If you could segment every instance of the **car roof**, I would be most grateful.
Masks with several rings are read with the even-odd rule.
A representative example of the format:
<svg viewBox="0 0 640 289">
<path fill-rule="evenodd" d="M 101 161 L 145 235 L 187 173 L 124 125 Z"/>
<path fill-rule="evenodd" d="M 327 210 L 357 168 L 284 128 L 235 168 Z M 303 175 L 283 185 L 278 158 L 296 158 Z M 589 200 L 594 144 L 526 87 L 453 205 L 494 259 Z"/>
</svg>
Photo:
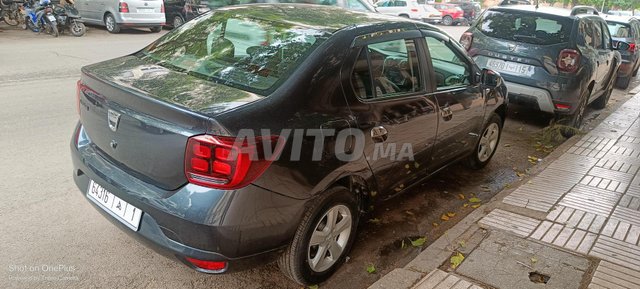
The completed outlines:
<svg viewBox="0 0 640 289">
<path fill-rule="evenodd" d="M 559 8 L 543 6 L 537 7 L 534 5 L 515 5 L 511 6 L 498 6 L 490 8 L 487 10 L 509 12 L 509 11 L 532 12 L 546 14 L 573 18 L 577 18 L 593 16 L 599 16 L 596 14 L 579 14 L 571 15 L 572 10 L 563 8 Z"/>
<path fill-rule="evenodd" d="M 309 4 L 297 4 L 283 3 L 273 4 L 269 4 L 248 4 L 222 7 L 213 11 L 234 11 L 240 14 L 259 19 L 271 20 L 278 22 L 293 24 L 318 30 L 328 32 L 333 32 L 350 27 L 358 27 L 373 26 L 385 23 L 406 23 L 414 27 L 419 23 L 409 19 L 376 13 L 372 13 L 349 10 L 336 6 L 332 6 Z"/>
<path fill-rule="evenodd" d="M 631 16 L 626 16 L 608 15 L 608 14 L 603 16 L 607 22 L 614 22 L 628 24 L 632 21 L 639 21 L 637 17 Z"/>
</svg>

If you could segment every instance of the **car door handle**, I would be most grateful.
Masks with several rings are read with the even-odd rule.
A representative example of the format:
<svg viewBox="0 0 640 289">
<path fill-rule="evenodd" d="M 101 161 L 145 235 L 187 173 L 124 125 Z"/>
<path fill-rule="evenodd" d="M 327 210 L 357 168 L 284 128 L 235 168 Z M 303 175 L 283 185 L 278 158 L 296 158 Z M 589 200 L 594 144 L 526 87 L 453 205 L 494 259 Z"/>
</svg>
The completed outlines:
<svg viewBox="0 0 640 289">
<path fill-rule="evenodd" d="M 441 115 L 444 121 L 449 121 L 451 120 L 453 116 L 453 112 L 451 111 L 449 107 L 445 107 L 441 109 Z"/>
<path fill-rule="evenodd" d="M 386 141 L 388 137 L 388 131 L 382 126 L 376 126 L 371 129 L 371 137 L 374 142 L 378 143 Z"/>
</svg>

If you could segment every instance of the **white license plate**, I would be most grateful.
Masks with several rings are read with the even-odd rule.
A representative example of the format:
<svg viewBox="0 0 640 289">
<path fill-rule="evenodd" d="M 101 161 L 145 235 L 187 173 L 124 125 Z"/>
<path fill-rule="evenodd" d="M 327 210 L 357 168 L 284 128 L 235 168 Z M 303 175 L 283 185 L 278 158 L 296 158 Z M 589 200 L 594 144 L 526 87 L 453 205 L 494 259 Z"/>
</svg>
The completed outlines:
<svg viewBox="0 0 640 289">
<path fill-rule="evenodd" d="M 137 11 L 139 13 L 143 13 L 147 14 L 150 13 L 154 13 L 155 9 L 151 8 L 150 9 L 148 8 L 138 8 Z"/>
<path fill-rule="evenodd" d="M 136 232 L 139 226 L 142 214 L 141 210 L 126 202 L 111 193 L 92 180 L 90 181 L 87 192 L 88 198 L 121 222 Z"/>
<path fill-rule="evenodd" d="M 532 76 L 534 73 L 534 66 L 523 64 L 495 59 L 489 59 L 487 63 L 487 67 L 496 71 L 505 73 L 518 75 L 525 76 Z"/>
<path fill-rule="evenodd" d="M 56 21 L 56 18 L 55 17 L 51 15 L 47 15 L 47 18 L 51 21 Z"/>
</svg>

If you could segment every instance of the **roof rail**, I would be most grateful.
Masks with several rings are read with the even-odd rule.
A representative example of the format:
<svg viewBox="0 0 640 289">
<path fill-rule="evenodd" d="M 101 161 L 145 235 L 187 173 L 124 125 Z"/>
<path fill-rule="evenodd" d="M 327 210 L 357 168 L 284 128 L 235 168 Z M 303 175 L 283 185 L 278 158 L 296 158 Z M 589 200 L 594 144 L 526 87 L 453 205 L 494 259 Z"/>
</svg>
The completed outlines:
<svg viewBox="0 0 640 289">
<path fill-rule="evenodd" d="M 572 8 L 571 13 L 570 15 L 573 16 L 580 14 L 588 14 L 599 15 L 599 13 L 595 8 L 588 6 L 576 6 Z"/>
</svg>

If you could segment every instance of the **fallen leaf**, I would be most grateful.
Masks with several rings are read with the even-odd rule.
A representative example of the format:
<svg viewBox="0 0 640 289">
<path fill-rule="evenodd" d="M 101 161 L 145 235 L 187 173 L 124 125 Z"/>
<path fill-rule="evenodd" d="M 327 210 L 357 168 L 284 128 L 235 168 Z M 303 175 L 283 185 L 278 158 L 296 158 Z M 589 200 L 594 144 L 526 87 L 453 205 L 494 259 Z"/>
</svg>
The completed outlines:
<svg viewBox="0 0 640 289">
<path fill-rule="evenodd" d="M 370 197 L 375 197 L 377 195 L 377 191 L 371 191 L 370 195 L 372 196 Z"/>
<path fill-rule="evenodd" d="M 454 217 L 456 214 L 457 213 L 451 212 L 447 212 L 447 216 L 450 217 Z"/>
<path fill-rule="evenodd" d="M 309 284 L 308 289 L 318 289 L 319 288 L 318 285 L 310 285 Z"/>
<path fill-rule="evenodd" d="M 416 215 L 412 212 L 407 210 L 406 212 L 405 210 L 405 213 L 411 216 L 412 216 Z"/>
<path fill-rule="evenodd" d="M 422 237 L 411 241 L 412 246 L 416 247 L 420 247 L 423 246 L 426 241 L 426 237 Z"/>
<path fill-rule="evenodd" d="M 381 222 L 380 219 L 376 218 L 372 218 L 374 219 L 369 219 L 368 222 L 374 224 L 379 224 Z"/>
<path fill-rule="evenodd" d="M 460 247 L 465 248 L 466 246 L 466 242 L 464 240 L 460 240 L 458 243 Z"/>
<path fill-rule="evenodd" d="M 433 227 L 437 227 L 440 225 L 438 223 L 434 222 L 432 224 Z"/>
<path fill-rule="evenodd" d="M 463 204 L 464 209 L 465 208 L 469 206 L 469 203 L 464 203 L 466 204 Z"/>
<path fill-rule="evenodd" d="M 516 172 L 517 177 L 523 177 L 525 174 L 521 172 Z"/>
<path fill-rule="evenodd" d="M 445 214 L 443 214 L 440 219 L 444 221 L 448 221 L 449 219 L 449 217 Z"/>
<path fill-rule="evenodd" d="M 475 204 L 471 206 L 471 207 L 475 209 L 476 208 L 480 207 L 482 205 L 480 204 Z"/>
<path fill-rule="evenodd" d="M 504 144 L 504 147 L 511 147 L 511 144 Z"/>
<path fill-rule="evenodd" d="M 535 257 L 531 257 L 531 262 L 533 263 L 537 263 L 538 259 L 534 256 Z"/>
<path fill-rule="evenodd" d="M 461 193 L 459 195 L 458 193 L 458 198 L 462 200 L 463 200 L 465 199 L 465 195 Z"/>
<path fill-rule="evenodd" d="M 408 165 L 407 163 L 405 166 L 406 169 L 409 169 L 410 167 L 409 163 Z"/>
<path fill-rule="evenodd" d="M 471 199 L 470 197 L 469 202 L 474 203 L 480 203 L 481 201 L 479 198 L 475 197 L 472 198 Z"/>
<path fill-rule="evenodd" d="M 465 259 L 464 255 L 459 252 L 458 251 L 455 255 L 450 258 L 451 267 L 454 269 L 458 267 L 463 261 Z"/>
<path fill-rule="evenodd" d="M 405 249 L 406 247 L 404 239 L 403 239 L 401 243 L 401 249 Z"/>
<path fill-rule="evenodd" d="M 376 271 L 376 269 L 374 265 L 373 264 L 369 264 L 368 266 L 367 264 L 366 271 L 370 274 L 375 273 Z"/>
</svg>

